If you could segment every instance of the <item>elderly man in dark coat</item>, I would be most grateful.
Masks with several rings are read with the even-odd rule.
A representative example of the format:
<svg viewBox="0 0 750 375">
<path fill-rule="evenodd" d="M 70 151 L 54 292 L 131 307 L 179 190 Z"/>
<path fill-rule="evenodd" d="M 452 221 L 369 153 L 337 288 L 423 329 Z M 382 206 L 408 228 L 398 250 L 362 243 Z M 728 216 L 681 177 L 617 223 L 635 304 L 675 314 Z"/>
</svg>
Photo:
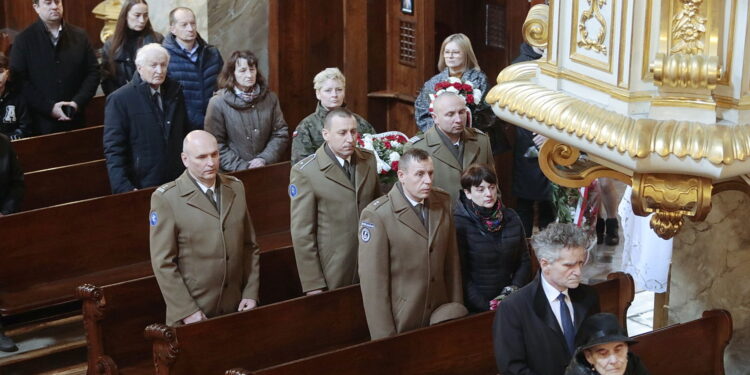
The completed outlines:
<svg viewBox="0 0 750 375">
<path fill-rule="evenodd" d="M 11 70 L 14 75 L 13 79 L 20 87 L 31 112 L 35 134 L 46 134 L 74 129 L 83 126 L 83 107 L 88 103 L 95 93 L 99 84 L 99 66 L 92 47 L 85 32 L 76 26 L 63 22 L 63 5 L 61 0 L 44 1 L 34 0 L 33 7 L 39 16 L 39 20 L 27 28 L 15 38 L 11 54 Z"/>
<path fill-rule="evenodd" d="M 187 117 L 184 98 L 179 84 L 167 78 L 167 70 L 169 55 L 161 45 L 154 43 L 142 47 L 138 52 L 136 59 L 137 72 L 131 81 L 108 96 L 105 109 L 104 142 L 104 149 L 112 192 L 119 193 L 162 184 L 177 178 L 185 170 L 180 157 L 182 140 L 188 132 Z"/>
</svg>

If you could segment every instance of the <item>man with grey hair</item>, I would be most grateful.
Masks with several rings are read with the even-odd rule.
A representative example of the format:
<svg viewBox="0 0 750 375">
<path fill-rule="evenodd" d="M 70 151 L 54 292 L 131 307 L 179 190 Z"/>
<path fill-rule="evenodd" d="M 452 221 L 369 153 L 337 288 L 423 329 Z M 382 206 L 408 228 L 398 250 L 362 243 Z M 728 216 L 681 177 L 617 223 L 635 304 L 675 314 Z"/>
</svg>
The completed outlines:
<svg viewBox="0 0 750 375">
<path fill-rule="evenodd" d="M 401 159 L 397 182 L 387 195 L 377 199 L 365 208 L 360 217 L 359 238 L 359 268 L 360 284 L 367 322 L 372 339 L 383 338 L 462 316 L 469 312 L 463 305 L 462 280 L 455 228 L 449 195 L 445 191 L 432 187 L 433 163 L 427 152 L 419 149 L 412 149 L 405 152 Z"/>
<path fill-rule="evenodd" d="M 527 374 L 550 375 L 562 375 L 575 350 L 574 339 L 578 328 L 586 317 L 600 311 L 598 294 L 592 287 L 580 284 L 582 268 L 587 259 L 591 239 L 584 231 L 573 224 L 550 224 L 545 230 L 533 236 L 532 244 L 540 264 L 541 272 L 534 281 L 503 300 L 498 307 L 493 327 L 493 339 L 496 362 L 500 372 L 505 375 Z"/>
<path fill-rule="evenodd" d="M 167 68 L 169 61 L 169 53 L 158 43 L 151 43 L 138 50 L 135 63 L 137 71 L 131 81 L 108 96 L 105 107 L 104 140 L 104 149 L 111 188 L 114 194 L 162 184 L 178 177 L 184 168 L 180 158 L 182 140 L 188 132 L 187 117 L 184 99 L 180 85 L 167 77 Z"/>
</svg>

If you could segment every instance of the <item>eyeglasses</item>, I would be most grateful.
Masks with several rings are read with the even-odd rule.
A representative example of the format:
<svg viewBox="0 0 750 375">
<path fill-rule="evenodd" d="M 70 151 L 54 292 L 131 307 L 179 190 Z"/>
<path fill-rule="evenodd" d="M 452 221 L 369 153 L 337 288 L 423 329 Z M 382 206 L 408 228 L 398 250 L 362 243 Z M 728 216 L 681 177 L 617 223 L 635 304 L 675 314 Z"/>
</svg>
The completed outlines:
<svg viewBox="0 0 750 375">
<path fill-rule="evenodd" d="M 462 54 L 462 51 L 457 50 L 451 51 L 445 50 L 444 53 L 444 55 L 449 56 L 458 56 Z"/>
</svg>

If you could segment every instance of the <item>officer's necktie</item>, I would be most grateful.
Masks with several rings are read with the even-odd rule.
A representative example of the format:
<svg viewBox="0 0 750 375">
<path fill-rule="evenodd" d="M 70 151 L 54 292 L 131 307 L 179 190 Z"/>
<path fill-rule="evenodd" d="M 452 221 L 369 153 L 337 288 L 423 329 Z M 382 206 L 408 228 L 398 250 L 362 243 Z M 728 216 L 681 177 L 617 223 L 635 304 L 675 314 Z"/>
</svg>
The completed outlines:
<svg viewBox="0 0 750 375">
<path fill-rule="evenodd" d="M 353 171 L 354 173 L 353 167 L 350 162 L 345 160 L 344 163 L 344 169 L 348 179 L 354 184 L 354 177 L 353 179 L 354 174 Z"/>
<path fill-rule="evenodd" d="M 571 316 L 571 314 L 566 303 L 566 295 L 561 292 L 557 299 L 560 303 L 560 314 L 563 331 L 566 343 L 571 354 L 573 354 L 575 350 L 575 330 Z"/>
<path fill-rule="evenodd" d="M 212 204 L 217 210 L 218 212 L 218 207 L 217 203 L 213 189 L 208 189 L 206 192 L 207 196 Z"/>
<path fill-rule="evenodd" d="M 424 209 L 424 204 L 420 203 L 418 203 L 415 207 L 419 218 L 423 224 L 424 225 L 426 225 Z"/>
</svg>

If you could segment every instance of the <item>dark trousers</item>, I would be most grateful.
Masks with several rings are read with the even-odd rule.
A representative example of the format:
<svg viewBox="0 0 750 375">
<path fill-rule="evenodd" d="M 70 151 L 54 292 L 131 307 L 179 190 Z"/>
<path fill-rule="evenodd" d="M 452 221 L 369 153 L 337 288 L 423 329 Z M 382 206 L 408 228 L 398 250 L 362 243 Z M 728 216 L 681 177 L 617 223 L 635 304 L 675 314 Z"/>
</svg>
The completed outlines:
<svg viewBox="0 0 750 375">
<path fill-rule="evenodd" d="M 544 229 L 549 224 L 555 221 L 555 214 L 553 205 L 551 201 L 542 200 L 538 201 L 521 198 L 517 198 L 517 206 L 516 210 L 522 222 L 526 237 L 531 237 L 533 232 L 534 216 L 534 204 L 537 203 L 538 218 L 537 222 L 540 230 Z"/>
</svg>

